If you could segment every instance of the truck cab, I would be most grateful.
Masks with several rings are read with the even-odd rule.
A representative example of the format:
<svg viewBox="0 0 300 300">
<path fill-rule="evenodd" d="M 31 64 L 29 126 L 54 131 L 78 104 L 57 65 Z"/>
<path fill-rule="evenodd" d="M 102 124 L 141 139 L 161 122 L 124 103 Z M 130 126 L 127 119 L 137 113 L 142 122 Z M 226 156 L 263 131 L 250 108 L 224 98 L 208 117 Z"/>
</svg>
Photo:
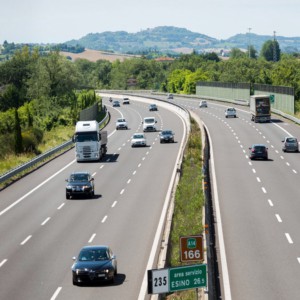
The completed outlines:
<svg viewBox="0 0 300 300">
<path fill-rule="evenodd" d="M 99 160 L 106 154 L 107 150 L 107 131 L 100 131 L 98 122 L 94 120 L 90 121 L 79 121 L 76 123 L 75 132 L 73 139 L 73 142 L 75 142 L 75 154 L 77 162 L 82 161 L 92 161 Z"/>
</svg>

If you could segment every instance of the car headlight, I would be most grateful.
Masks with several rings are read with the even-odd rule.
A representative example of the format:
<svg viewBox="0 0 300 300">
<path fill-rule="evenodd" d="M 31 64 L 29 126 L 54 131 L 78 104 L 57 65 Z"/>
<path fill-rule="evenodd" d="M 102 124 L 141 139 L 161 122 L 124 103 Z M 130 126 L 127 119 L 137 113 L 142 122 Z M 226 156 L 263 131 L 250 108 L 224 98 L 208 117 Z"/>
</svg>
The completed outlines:
<svg viewBox="0 0 300 300">
<path fill-rule="evenodd" d="M 68 185 L 67 184 L 66 189 L 72 189 L 72 185 Z"/>
</svg>

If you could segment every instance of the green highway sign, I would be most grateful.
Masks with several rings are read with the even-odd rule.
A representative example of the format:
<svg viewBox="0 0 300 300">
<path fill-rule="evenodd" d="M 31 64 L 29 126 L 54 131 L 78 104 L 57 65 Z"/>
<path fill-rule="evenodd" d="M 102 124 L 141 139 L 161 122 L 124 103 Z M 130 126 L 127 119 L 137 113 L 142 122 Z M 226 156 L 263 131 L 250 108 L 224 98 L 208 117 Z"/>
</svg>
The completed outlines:
<svg viewBox="0 0 300 300">
<path fill-rule="evenodd" d="M 207 286 L 207 264 L 199 264 L 197 265 L 192 265 L 181 267 L 176 267 L 167 269 L 160 269 L 148 270 L 148 294 L 156 294 L 165 293 L 203 287 Z"/>
<path fill-rule="evenodd" d="M 207 285 L 206 272 L 207 274 L 206 268 L 207 264 L 203 264 L 199 265 L 193 265 L 181 267 L 171 268 L 169 270 L 169 290 L 170 292 L 195 288 L 204 287 Z"/>
</svg>

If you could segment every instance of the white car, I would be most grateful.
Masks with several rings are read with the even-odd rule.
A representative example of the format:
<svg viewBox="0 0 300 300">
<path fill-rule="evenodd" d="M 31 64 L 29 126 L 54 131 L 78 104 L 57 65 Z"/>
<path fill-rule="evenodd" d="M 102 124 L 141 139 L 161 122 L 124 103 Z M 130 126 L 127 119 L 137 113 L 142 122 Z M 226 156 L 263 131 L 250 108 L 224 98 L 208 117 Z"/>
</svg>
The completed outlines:
<svg viewBox="0 0 300 300">
<path fill-rule="evenodd" d="M 203 108 L 203 107 L 207 108 L 207 101 L 205 100 L 201 100 L 199 104 L 199 108 Z"/>
<path fill-rule="evenodd" d="M 146 138 L 144 133 L 136 133 L 132 136 L 131 143 L 131 147 L 143 146 L 144 148 L 147 145 Z"/>
<path fill-rule="evenodd" d="M 124 97 L 123 100 L 123 105 L 126 104 L 130 104 L 130 101 L 128 97 Z"/>
<path fill-rule="evenodd" d="M 225 112 L 225 116 L 226 118 L 231 117 L 232 117 L 236 118 L 237 117 L 235 108 L 231 107 L 230 107 L 226 109 Z"/>
<path fill-rule="evenodd" d="M 123 129 L 128 129 L 128 126 L 126 120 L 123 118 L 119 118 L 118 120 L 117 118 L 116 125 L 116 130 Z"/>
<path fill-rule="evenodd" d="M 157 121 L 156 121 L 155 117 L 145 117 L 142 123 L 143 125 L 143 132 L 149 131 L 153 131 L 156 132 L 156 125 Z"/>
</svg>

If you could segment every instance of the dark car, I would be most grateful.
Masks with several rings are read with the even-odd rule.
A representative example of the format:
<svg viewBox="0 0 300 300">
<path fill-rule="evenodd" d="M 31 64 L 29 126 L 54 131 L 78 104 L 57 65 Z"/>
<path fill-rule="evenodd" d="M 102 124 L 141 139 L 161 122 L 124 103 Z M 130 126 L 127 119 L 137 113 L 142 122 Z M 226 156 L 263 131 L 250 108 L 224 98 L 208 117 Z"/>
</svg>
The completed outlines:
<svg viewBox="0 0 300 300">
<path fill-rule="evenodd" d="M 293 137 L 285 137 L 285 139 L 281 142 L 283 142 L 282 151 L 285 152 L 289 152 L 289 151 L 293 152 L 297 152 L 299 151 L 299 147 L 297 138 Z"/>
<path fill-rule="evenodd" d="M 113 283 L 117 274 L 117 262 L 116 257 L 113 253 L 110 247 L 102 245 L 97 245 L 93 246 L 86 246 L 82 248 L 77 258 L 73 256 L 74 263 L 72 266 L 72 277 L 73 285 L 78 285 L 82 283 L 89 283 L 108 282 Z"/>
<path fill-rule="evenodd" d="M 113 107 L 120 107 L 120 102 L 118 100 L 114 100 L 116 101 L 113 101 Z"/>
<path fill-rule="evenodd" d="M 169 93 L 168 95 L 167 93 L 167 99 L 173 99 L 173 94 Z"/>
<path fill-rule="evenodd" d="M 263 159 L 268 160 L 268 148 L 263 144 L 253 144 L 249 149 L 249 157 L 251 160 L 256 159 Z"/>
<path fill-rule="evenodd" d="M 157 105 L 155 104 L 150 104 L 149 107 L 149 111 L 158 111 Z"/>
<path fill-rule="evenodd" d="M 160 143 L 170 143 L 168 142 L 174 143 L 174 132 L 173 134 L 172 130 L 162 130 L 160 133 Z"/>
<path fill-rule="evenodd" d="M 67 181 L 66 190 L 66 199 L 70 199 L 70 197 L 79 196 L 83 196 L 92 198 L 94 195 L 94 179 L 89 172 L 73 172 L 66 181 Z"/>
</svg>

